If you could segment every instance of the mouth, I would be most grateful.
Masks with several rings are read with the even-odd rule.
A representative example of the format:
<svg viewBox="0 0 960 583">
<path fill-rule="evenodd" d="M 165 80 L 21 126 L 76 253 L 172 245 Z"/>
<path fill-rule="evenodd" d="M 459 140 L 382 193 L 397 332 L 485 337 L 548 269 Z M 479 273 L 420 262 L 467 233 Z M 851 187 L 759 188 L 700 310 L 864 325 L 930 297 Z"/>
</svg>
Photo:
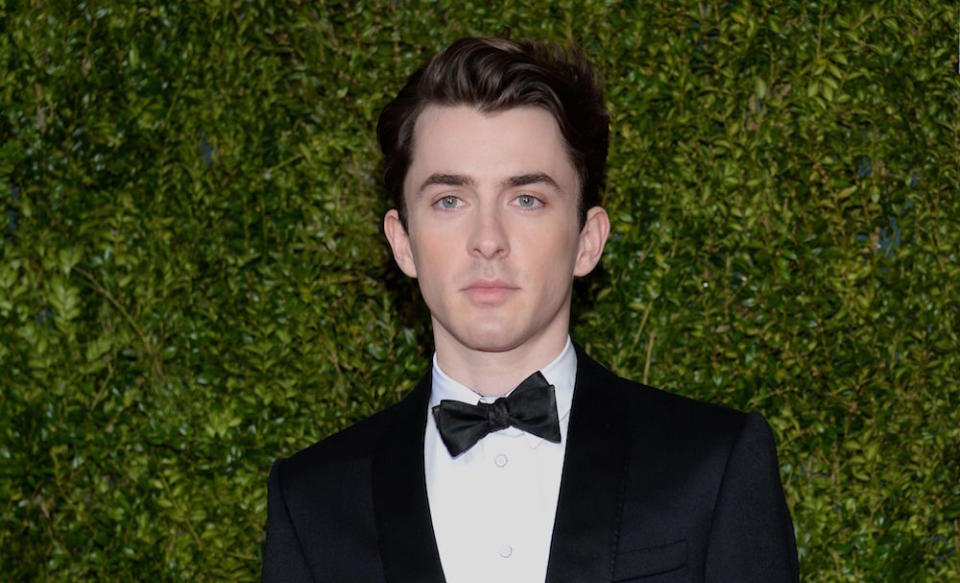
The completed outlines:
<svg viewBox="0 0 960 583">
<path fill-rule="evenodd" d="M 519 288 L 501 280 L 476 280 L 463 289 L 468 298 L 474 302 L 482 304 L 495 304 L 503 302 L 519 289 Z"/>
</svg>

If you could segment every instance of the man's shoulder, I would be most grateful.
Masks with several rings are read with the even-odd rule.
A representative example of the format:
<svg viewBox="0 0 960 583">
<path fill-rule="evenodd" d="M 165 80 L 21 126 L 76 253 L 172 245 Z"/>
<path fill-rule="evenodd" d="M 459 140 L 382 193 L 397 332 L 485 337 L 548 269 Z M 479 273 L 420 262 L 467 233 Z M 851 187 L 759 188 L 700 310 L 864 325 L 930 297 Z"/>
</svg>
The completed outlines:
<svg viewBox="0 0 960 583">
<path fill-rule="evenodd" d="M 769 425 L 760 414 L 743 412 L 727 406 L 709 402 L 626 379 L 608 371 L 602 382 L 592 386 L 617 405 L 607 409 L 611 415 L 622 415 L 621 426 L 635 456 L 645 461 L 639 467 L 649 467 L 652 454 L 658 461 L 654 463 L 662 470 L 681 459 L 683 464 L 675 466 L 680 475 L 686 475 L 690 468 L 711 468 L 710 475 L 720 476 L 727 459 L 738 449 L 765 456 L 775 456 L 775 440 Z"/>
<path fill-rule="evenodd" d="M 622 390 L 626 393 L 633 406 L 646 411 L 648 417 L 657 417 L 663 425 L 682 426 L 695 426 L 707 428 L 738 428 L 743 425 L 748 414 L 735 408 L 703 400 L 682 394 L 674 389 L 667 390 L 622 378 L 623 382 Z"/>
<path fill-rule="evenodd" d="M 368 465 L 382 441 L 384 433 L 390 431 L 394 426 L 398 417 L 408 414 L 411 405 L 409 397 L 318 441 L 286 458 L 278 460 L 277 467 L 281 466 L 285 481 L 302 477 L 348 471 Z"/>
<path fill-rule="evenodd" d="M 746 413 L 731 407 L 694 398 L 673 390 L 659 388 L 625 378 L 593 361 L 586 366 L 592 367 L 594 377 L 612 393 L 614 400 L 628 411 L 631 425 L 645 434 L 656 433 L 663 435 L 685 435 L 689 438 L 699 436 L 705 440 L 720 436 L 736 436 L 753 417 L 763 423 L 761 415 Z"/>
</svg>

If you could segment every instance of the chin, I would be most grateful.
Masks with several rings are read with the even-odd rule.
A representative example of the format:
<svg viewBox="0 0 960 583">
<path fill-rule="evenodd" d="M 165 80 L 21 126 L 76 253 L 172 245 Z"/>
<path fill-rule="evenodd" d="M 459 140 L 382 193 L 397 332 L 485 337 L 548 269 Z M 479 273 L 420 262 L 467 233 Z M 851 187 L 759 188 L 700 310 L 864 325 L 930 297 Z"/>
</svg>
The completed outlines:
<svg viewBox="0 0 960 583">
<path fill-rule="evenodd" d="M 498 327 L 497 329 L 489 329 L 468 331 L 463 337 L 464 344 L 474 350 L 485 352 L 505 352 L 515 348 L 523 343 L 523 339 L 514 331 L 504 330 Z"/>
</svg>

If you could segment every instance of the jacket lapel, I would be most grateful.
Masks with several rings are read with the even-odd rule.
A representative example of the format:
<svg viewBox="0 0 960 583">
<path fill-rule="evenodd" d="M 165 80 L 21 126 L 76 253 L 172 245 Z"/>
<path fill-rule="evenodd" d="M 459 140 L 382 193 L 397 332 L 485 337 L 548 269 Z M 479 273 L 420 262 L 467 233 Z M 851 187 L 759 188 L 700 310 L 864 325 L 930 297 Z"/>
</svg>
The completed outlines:
<svg viewBox="0 0 960 583">
<path fill-rule="evenodd" d="M 427 406 L 431 388 L 431 375 L 429 370 L 425 379 L 400 403 L 392 424 L 383 434 L 372 464 L 372 486 L 375 516 L 378 532 L 378 543 L 387 583 L 428 583 L 444 581 L 429 510 L 424 469 L 424 439 Z"/>
<path fill-rule="evenodd" d="M 560 489 L 546 581 L 550 583 L 612 581 L 615 552 L 619 531 L 628 455 L 628 423 L 626 402 L 614 389 L 616 377 L 590 358 L 577 346 L 578 366 Z"/>
</svg>

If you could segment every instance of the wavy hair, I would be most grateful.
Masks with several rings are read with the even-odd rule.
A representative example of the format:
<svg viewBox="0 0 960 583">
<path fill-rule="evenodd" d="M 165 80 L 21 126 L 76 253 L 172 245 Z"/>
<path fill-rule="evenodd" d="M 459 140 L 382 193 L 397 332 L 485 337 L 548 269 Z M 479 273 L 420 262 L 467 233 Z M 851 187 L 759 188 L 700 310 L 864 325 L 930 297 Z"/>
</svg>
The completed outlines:
<svg viewBox="0 0 960 583">
<path fill-rule="evenodd" d="M 397 95 L 381 112 L 377 126 L 378 141 L 384 157 L 383 176 L 385 186 L 406 229 L 406 211 L 403 193 L 403 183 L 412 159 L 414 129 L 417 118 L 427 105 L 472 105 L 484 112 L 495 112 L 519 106 L 536 106 L 547 110 L 555 119 L 565 140 L 571 161 L 579 176 L 580 192 L 578 207 L 580 227 L 584 225 L 587 209 L 600 204 L 605 184 L 605 169 L 609 138 L 609 115 L 604 105 L 602 85 L 593 67 L 579 48 L 527 40 L 515 41 L 499 38 L 465 38 L 457 41 L 431 59 L 426 66 L 413 73 Z"/>
</svg>

